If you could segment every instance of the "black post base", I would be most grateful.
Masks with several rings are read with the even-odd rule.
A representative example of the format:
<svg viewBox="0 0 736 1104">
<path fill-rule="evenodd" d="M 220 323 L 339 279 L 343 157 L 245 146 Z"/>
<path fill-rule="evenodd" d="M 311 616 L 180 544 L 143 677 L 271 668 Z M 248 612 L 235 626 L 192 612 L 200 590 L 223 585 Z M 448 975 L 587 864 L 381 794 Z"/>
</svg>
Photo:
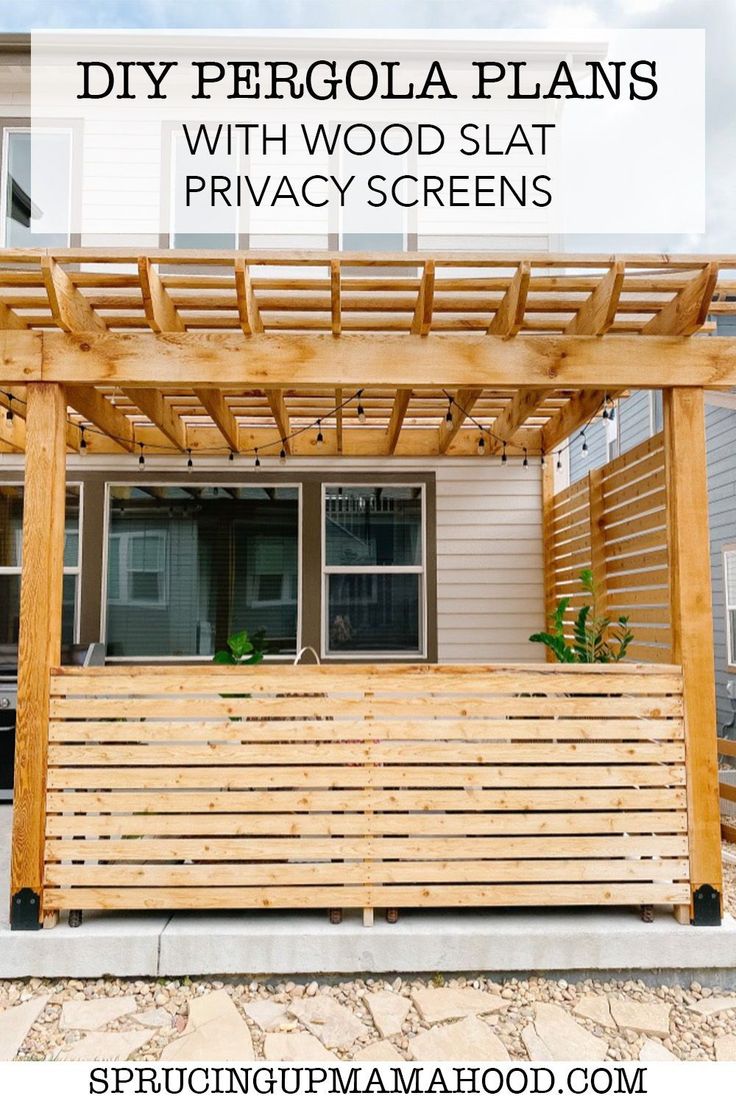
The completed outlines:
<svg viewBox="0 0 736 1104">
<path fill-rule="evenodd" d="M 41 929 L 40 910 L 40 897 L 38 893 L 28 888 L 23 888 L 12 897 L 11 904 L 11 930 L 26 931 L 37 930 Z"/>
<path fill-rule="evenodd" d="M 693 917 L 691 923 L 695 926 L 721 926 L 721 897 L 719 892 L 710 885 L 706 884 L 699 887 L 693 895 Z"/>
</svg>

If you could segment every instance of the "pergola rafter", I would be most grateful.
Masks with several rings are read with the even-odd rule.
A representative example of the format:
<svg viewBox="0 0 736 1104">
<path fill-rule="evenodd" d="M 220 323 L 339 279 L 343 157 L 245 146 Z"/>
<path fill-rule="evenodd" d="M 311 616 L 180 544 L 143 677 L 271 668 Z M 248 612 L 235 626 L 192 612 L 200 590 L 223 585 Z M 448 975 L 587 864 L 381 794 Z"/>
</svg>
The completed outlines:
<svg viewBox="0 0 736 1104">
<path fill-rule="evenodd" d="M 81 424 L 97 433 L 86 442 L 92 452 L 132 450 L 141 445 L 159 449 L 245 452 L 257 446 L 307 455 L 317 450 L 316 434 L 306 432 L 318 419 L 327 430 L 322 453 L 353 455 L 462 455 L 476 452 L 478 424 L 489 430 L 491 455 L 507 440 L 510 450 L 549 450 L 596 415 L 606 393 L 611 400 L 632 387 L 661 387 L 669 383 L 716 387 L 733 384 L 733 357 L 723 337 L 685 347 L 671 339 L 713 332 L 710 316 L 736 312 L 736 258 L 544 255 L 514 256 L 451 253 L 377 254 L 73 250 L 6 251 L 0 261 L 0 339 L 5 387 L 15 394 L 35 379 L 65 383 L 69 414 L 68 447 L 77 449 Z M 358 421 L 356 403 L 341 403 L 359 389 L 365 417 Z M 448 423 L 446 392 L 455 398 Z"/>
</svg>

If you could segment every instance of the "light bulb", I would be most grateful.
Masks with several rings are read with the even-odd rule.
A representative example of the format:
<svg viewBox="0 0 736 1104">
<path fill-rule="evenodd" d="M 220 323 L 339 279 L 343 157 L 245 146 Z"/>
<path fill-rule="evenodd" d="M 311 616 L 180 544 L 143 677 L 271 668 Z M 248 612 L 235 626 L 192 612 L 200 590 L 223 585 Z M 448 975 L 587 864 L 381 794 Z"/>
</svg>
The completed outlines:
<svg viewBox="0 0 736 1104">
<path fill-rule="evenodd" d="M 486 444 L 484 436 L 481 435 L 478 439 L 477 446 L 477 453 L 481 456 L 485 454 L 486 450 Z"/>
</svg>

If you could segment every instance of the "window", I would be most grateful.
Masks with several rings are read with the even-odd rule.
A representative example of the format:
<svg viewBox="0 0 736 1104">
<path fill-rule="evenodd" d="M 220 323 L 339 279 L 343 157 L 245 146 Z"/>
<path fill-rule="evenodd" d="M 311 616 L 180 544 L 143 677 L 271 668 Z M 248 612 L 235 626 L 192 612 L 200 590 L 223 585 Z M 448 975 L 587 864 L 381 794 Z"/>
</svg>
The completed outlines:
<svg viewBox="0 0 736 1104">
<path fill-rule="evenodd" d="M 71 133 L 65 130 L 55 131 L 34 129 L 32 153 L 31 132 L 28 128 L 6 128 L 4 132 L 3 155 L 4 177 L 2 192 L 3 244 L 7 247 L 67 247 L 70 243 L 71 205 Z M 32 174 L 32 157 L 48 167 L 48 171 Z"/>
<path fill-rule="evenodd" d="M 228 155 L 219 149 L 211 155 L 203 145 L 199 146 L 196 153 L 191 153 L 181 130 L 177 130 L 172 133 L 171 150 L 171 226 L 170 241 L 173 248 L 190 249 L 211 249 L 230 250 L 238 246 L 237 234 L 238 208 L 209 208 L 186 206 L 185 182 L 187 177 L 201 175 L 206 179 L 212 175 L 235 176 L 239 170 L 237 154 Z M 203 218 L 203 210 L 207 210 L 207 217 Z"/>
<path fill-rule="evenodd" d="M 292 654 L 296 651 L 299 577 L 299 500 L 297 487 L 287 486 L 269 487 L 261 485 L 217 487 L 137 484 L 109 487 L 105 637 L 110 657 L 211 656 L 234 631 L 265 629 L 269 654 Z"/>
<path fill-rule="evenodd" d="M 327 654 L 420 656 L 425 653 L 426 572 L 425 567 L 425 510 L 422 486 L 354 486 L 325 486 L 323 514 L 323 651 Z"/>
<path fill-rule="evenodd" d="M 14 650 L 18 643 L 20 596 L 20 584 L 22 565 L 22 529 L 23 485 L 0 485 L 0 648 Z M 63 594 L 62 603 L 62 643 L 68 646 L 77 640 L 78 581 L 80 569 L 79 519 L 80 515 L 80 486 L 68 486 L 66 496 Z"/>
<path fill-rule="evenodd" d="M 125 604 L 155 606 L 166 606 L 166 532 L 144 532 L 118 533 L 111 536 L 109 546 L 108 596 L 110 601 Z"/>
<path fill-rule="evenodd" d="M 726 626 L 727 644 L 727 660 L 729 667 L 736 667 L 736 545 L 725 546 L 723 551 Z"/>
</svg>

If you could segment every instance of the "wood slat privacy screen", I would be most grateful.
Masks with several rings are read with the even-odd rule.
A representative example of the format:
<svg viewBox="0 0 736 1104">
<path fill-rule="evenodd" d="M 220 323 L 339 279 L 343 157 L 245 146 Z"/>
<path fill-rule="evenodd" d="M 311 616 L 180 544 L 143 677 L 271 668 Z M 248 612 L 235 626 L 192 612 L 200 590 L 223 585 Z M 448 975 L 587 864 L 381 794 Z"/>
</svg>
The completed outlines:
<svg viewBox="0 0 736 1104">
<path fill-rule="evenodd" d="M 610 617 L 628 616 L 635 639 L 627 652 L 630 659 L 669 663 L 672 657 L 670 616 L 668 535 L 663 436 L 661 432 L 555 495 L 546 523 L 547 573 L 546 598 L 551 606 L 567 595 L 572 598 L 568 622 L 570 626 L 579 607 L 589 601 L 580 588 L 580 572 L 591 567 L 598 585 L 601 609 Z"/>
<path fill-rule="evenodd" d="M 52 679 L 46 834 L 44 908 L 210 908 L 633 904 L 684 904 L 690 900 L 681 675 L 677 667 L 631 665 L 615 667 L 537 666 L 444 666 L 59 669 Z"/>
</svg>

